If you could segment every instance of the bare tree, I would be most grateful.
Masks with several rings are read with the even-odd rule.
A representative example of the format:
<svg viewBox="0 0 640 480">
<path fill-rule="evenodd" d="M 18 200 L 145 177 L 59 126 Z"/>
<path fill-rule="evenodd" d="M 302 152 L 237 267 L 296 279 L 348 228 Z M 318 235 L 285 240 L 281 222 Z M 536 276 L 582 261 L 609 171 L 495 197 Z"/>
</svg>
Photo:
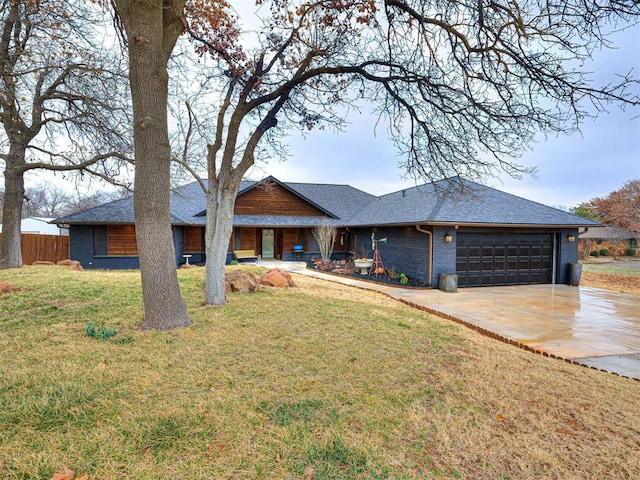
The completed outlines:
<svg viewBox="0 0 640 480">
<path fill-rule="evenodd" d="M 320 251 L 322 262 L 326 264 L 330 262 L 333 251 L 333 246 L 337 236 L 337 227 L 325 220 L 313 229 L 312 233 L 318 245 Z"/>
<path fill-rule="evenodd" d="M 123 122 L 126 104 L 123 100 L 126 84 L 117 56 L 112 55 L 110 48 L 102 45 L 103 15 L 94 3 L 80 0 L 52 0 L 47 1 L 15 0 L 0 2 L 0 119 L 2 126 L 0 133 L 0 161 L 4 166 L 3 236 L 0 268 L 22 267 L 20 222 L 25 194 L 24 173 L 38 169 L 63 172 L 84 170 L 113 182 L 117 177 L 117 167 L 112 171 L 108 159 L 126 160 L 129 149 L 126 126 Z"/>
<path fill-rule="evenodd" d="M 188 1 L 188 31 L 200 54 L 211 58 L 201 60 L 207 75 L 198 83 L 206 89 L 198 94 L 200 110 L 216 112 L 209 121 L 204 113 L 197 115 L 200 125 L 210 125 L 206 136 L 207 182 L 201 182 L 207 197 L 206 251 L 207 255 L 205 298 L 206 304 L 225 304 L 224 265 L 232 227 L 234 202 L 243 176 L 258 158 L 265 158 L 270 148 L 278 145 L 287 128 L 303 130 L 343 125 L 344 109 L 367 103 L 375 108 L 405 159 L 401 167 L 416 177 L 435 179 L 456 175 L 474 178 L 502 170 L 516 176 L 525 170 L 513 159 L 528 147 L 537 133 L 567 132 L 578 127 L 592 105 L 600 112 L 610 103 L 638 106 L 637 80 L 623 74 L 613 84 L 595 85 L 581 66 L 595 48 L 609 46 L 607 33 L 639 19 L 640 3 L 630 1 L 597 3 L 578 0 L 549 1 L 529 0 L 518 1 L 394 0 L 260 1 L 263 24 L 255 38 L 240 30 L 237 15 L 226 1 Z"/>
<path fill-rule="evenodd" d="M 135 174 L 134 207 L 136 234 L 140 263 L 144 309 L 143 329 L 167 329 L 183 327 L 192 323 L 180 293 L 175 262 L 175 251 L 171 226 L 170 199 L 171 153 L 167 123 L 168 81 L 167 64 L 178 38 L 184 31 L 186 23 L 184 12 L 185 0 L 113 0 L 116 16 L 127 39 L 131 94 L 133 105 L 133 125 L 135 152 Z"/>
<path fill-rule="evenodd" d="M 25 195 L 25 200 L 23 208 L 23 217 L 39 216 L 40 217 L 57 217 L 65 214 L 68 208 L 71 199 L 71 195 L 59 187 L 40 184 L 34 187 L 26 188 Z"/>
<path fill-rule="evenodd" d="M 40 217 L 58 217 L 68 215 L 101 205 L 107 202 L 119 199 L 130 194 L 126 189 L 110 191 L 91 189 L 89 193 L 82 193 L 77 190 L 68 190 L 59 186 L 43 183 L 41 183 L 25 189 L 24 205 L 22 210 L 23 218 L 35 216 Z M 1 199 L 4 193 L 0 190 L 0 204 L 2 203 Z"/>
<path fill-rule="evenodd" d="M 617 256 L 624 256 L 629 246 L 628 240 L 619 238 L 609 239 L 608 243 L 610 248 L 610 251 L 613 256 L 614 261 L 617 260 Z"/>
<path fill-rule="evenodd" d="M 595 240 L 590 238 L 579 238 L 579 249 L 582 253 L 582 258 L 589 258 L 591 253 L 597 246 Z"/>
</svg>

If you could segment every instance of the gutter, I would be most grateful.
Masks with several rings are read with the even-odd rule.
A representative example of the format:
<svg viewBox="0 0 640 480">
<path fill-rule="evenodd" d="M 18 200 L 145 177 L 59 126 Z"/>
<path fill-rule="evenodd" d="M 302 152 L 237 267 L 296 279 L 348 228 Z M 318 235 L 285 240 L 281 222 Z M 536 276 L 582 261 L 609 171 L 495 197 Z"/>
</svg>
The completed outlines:
<svg viewBox="0 0 640 480">
<path fill-rule="evenodd" d="M 535 228 L 539 229 L 543 228 L 547 229 L 570 228 L 583 228 L 596 227 L 600 225 L 559 224 L 531 224 L 509 223 L 483 223 L 461 222 L 444 222 L 430 221 L 428 225 L 442 226 L 476 227 L 499 228 L 520 228 L 524 229 Z"/>
<path fill-rule="evenodd" d="M 432 273 L 433 255 L 433 239 L 432 232 L 424 229 L 418 224 L 415 225 L 417 231 L 427 234 L 429 237 L 429 263 L 428 272 L 429 284 L 433 283 Z"/>
</svg>

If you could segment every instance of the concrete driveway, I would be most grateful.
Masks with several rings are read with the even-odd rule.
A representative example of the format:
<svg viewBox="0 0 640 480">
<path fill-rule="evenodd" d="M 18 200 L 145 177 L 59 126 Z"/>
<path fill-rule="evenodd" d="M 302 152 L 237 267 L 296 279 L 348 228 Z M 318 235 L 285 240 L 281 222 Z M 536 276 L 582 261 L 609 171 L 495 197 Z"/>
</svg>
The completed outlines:
<svg viewBox="0 0 640 480">
<path fill-rule="evenodd" d="M 299 273 L 359 287 L 378 291 L 431 312 L 445 316 L 508 341 L 525 346 L 537 352 L 556 357 L 630 378 L 640 379 L 640 296 L 587 287 L 573 287 L 565 285 L 544 285 L 472 288 L 459 289 L 457 293 L 445 293 L 438 290 L 420 290 L 400 289 L 307 270 L 303 265 L 283 262 L 275 266 Z"/>
<path fill-rule="evenodd" d="M 446 293 L 438 291 L 418 292 L 414 291 L 388 292 L 392 297 L 418 304 L 434 312 L 439 312 L 480 329 L 485 330 L 505 339 L 525 345 L 535 351 L 591 367 L 632 378 L 640 379 L 640 296 L 613 292 L 589 287 L 572 287 L 565 285 L 534 285 L 530 286 L 494 287 L 459 289 L 457 293 Z"/>
</svg>

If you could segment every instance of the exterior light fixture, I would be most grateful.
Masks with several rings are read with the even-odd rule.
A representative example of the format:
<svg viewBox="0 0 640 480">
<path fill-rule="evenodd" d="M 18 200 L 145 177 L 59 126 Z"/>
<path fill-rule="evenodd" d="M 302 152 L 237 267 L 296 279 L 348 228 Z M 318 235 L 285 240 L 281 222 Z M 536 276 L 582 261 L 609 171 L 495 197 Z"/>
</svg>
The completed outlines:
<svg viewBox="0 0 640 480">
<path fill-rule="evenodd" d="M 452 242 L 453 238 L 451 234 L 447 232 L 444 237 L 444 241 L 448 243 L 451 242 Z"/>
<path fill-rule="evenodd" d="M 567 237 L 567 241 L 570 242 L 574 242 L 575 240 L 575 236 L 573 234 L 569 234 Z"/>
</svg>

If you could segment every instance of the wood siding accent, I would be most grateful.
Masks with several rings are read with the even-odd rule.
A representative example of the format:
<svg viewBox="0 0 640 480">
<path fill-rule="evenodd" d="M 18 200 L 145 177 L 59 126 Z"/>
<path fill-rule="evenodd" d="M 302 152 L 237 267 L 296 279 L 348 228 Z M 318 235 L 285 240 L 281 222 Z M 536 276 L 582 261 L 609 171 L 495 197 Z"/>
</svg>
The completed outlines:
<svg viewBox="0 0 640 480">
<path fill-rule="evenodd" d="M 137 256 L 138 254 L 135 232 L 135 227 L 132 225 L 110 225 L 108 228 L 108 256 Z"/>
<path fill-rule="evenodd" d="M 300 240 L 299 235 L 301 230 L 297 228 L 289 228 L 287 229 L 283 229 L 282 238 L 282 252 L 293 252 L 293 246 L 303 244 Z"/>
<path fill-rule="evenodd" d="M 325 213 L 279 185 L 275 184 L 269 184 L 269 186 L 261 187 L 257 187 L 239 196 L 236 201 L 234 213 L 237 215 L 272 215 L 295 216 L 325 216 Z"/>
<path fill-rule="evenodd" d="M 48 235 L 38 234 L 21 234 L 21 240 L 22 260 L 24 265 L 30 265 L 37 261 L 49 261 L 55 263 L 61 260 L 70 258 L 69 247 L 69 236 Z M 0 233 L 0 246 L 2 239 L 2 233 Z"/>
<path fill-rule="evenodd" d="M 333 245 L 333 252 L 338 252 L 343 253 L 349 251 L 349 247 L 350 234 L 343 228 L 339 228 Z"/>
<path fill-rule="evenodd" d="M 184 226 L 184 253 L 204 253 L 204 227 L 194 227 Z"/>
<path fill-rule="evenodd" d="M 253 250 L 259 253 L 259 247 L 257 243 L 257 229 L 253 228 L 240 228 L 240 250 Z"/>
</svg>

